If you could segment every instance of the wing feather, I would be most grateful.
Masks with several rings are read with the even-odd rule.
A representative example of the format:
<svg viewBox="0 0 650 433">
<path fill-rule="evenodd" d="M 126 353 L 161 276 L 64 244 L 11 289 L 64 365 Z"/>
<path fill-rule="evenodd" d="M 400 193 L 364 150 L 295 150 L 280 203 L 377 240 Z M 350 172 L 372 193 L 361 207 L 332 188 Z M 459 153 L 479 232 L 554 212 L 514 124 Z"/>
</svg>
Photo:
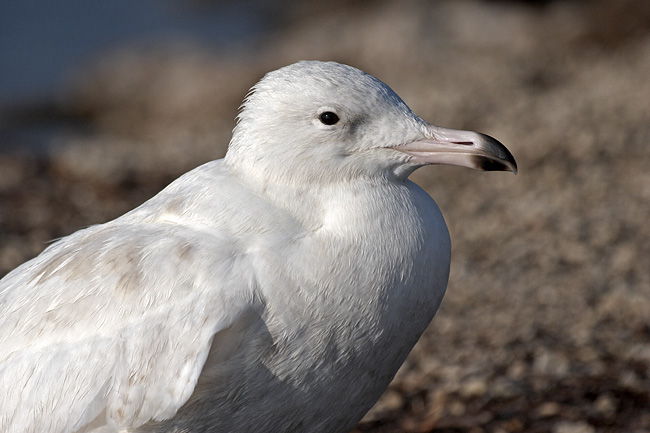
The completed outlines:
<svg viewBox="0 0 650 433">
<path fill-rule="evenodd" d="M 246 258 L 228 236 L 213 229 L 201 229 L 171 224 L 124 224 L 117 221 L 82 230 L 52 245 L 38 257 L 13 271 L 0 281 L 0 431 L 7 433 L 73 433 L 98 428 L 116 431 L 171 417 L 191 395 L 202 369 L 215 333 L 230 326 L 253 302 L 251 277 L 233 269 L 247 269 L 236 264 Z"/>
</svg>

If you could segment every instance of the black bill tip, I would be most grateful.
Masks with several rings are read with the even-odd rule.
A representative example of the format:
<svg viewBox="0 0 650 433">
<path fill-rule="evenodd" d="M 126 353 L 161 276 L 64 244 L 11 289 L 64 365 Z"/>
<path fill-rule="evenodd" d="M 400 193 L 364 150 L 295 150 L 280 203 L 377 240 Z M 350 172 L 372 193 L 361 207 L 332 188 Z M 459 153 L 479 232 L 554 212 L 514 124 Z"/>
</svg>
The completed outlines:
<svg viewBox="0 0 650 433">
<path fill-rule="evenodd" d="M 479 133 L 479 134 L 482 139 L 482 147 L 487 151 L 486 154 L 473 155 L 474 162 L 477 168 L 486 171 L 511 171 L 515 174 L 517 174 L 517 164 L 511 152 L 500 142 L 492 137 L 485 134 Z"/>
</svg>

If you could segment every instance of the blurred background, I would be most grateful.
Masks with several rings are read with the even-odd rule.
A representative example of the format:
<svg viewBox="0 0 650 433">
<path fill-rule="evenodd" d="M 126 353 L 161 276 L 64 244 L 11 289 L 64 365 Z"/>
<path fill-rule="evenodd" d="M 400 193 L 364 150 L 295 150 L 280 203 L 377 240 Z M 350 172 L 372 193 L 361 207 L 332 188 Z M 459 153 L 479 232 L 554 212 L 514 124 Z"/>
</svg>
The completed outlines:
<svg viewBox="0 0 650 433">
<path fill-rule="evenodd" d="M 454 247 L 449 289 L 438 314 L 383 398 L 357 427 L 355 432 L 650 432 L 650 4 L 647 0 L 485 1 L 279 1 L 155 0 L 95 2 L 80 0 L 2 0 L 0 8 L 0 276 L 39 253 L 49 241 L 89 225 L 108 221 L 143 202 L 185 171 L 224 155 L 237 109 L 248 89 L 266 72 L 301 59 L 335 60 L 358 67 L 388 83 L 421 117 L 438 125 L 486 132 L 506 144 L 518 160 L 520 175 L 475 172 L 455 167 L 425 167 L 412 176 L 436 199 L 448 222 Z"/>
</svg>

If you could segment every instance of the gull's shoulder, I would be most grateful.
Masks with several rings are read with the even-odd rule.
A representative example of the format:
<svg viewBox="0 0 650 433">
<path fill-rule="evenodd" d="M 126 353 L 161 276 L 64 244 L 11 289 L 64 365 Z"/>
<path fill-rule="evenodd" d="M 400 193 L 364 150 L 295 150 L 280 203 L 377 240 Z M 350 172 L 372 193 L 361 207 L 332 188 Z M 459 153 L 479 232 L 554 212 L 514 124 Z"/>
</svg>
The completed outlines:
<svg viewBox="0 0 650 433">
<path fill-rule="evenodd" d="M 236 238 L 238 242 L 256 235 L 273 231 L 295 230 L 299 228 L 295 221 L 288 213 L 253 190 L 242 176 L 236 173 L 221 159 L 206 163 L 182 175 L 155 196 L 137 208 L 114 221 L 119 224 L 172 224 L 203 231 L 218 233 L 220 237 L 229 236 Z"/>
</svg>

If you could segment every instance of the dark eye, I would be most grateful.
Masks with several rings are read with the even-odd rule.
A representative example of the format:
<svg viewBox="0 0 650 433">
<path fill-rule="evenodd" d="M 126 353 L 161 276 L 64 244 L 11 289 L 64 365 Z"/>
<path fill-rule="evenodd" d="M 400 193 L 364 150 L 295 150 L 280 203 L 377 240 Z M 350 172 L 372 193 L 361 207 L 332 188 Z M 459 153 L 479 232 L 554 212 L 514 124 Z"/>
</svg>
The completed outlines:
<svg viewBox="0 0 650 433">
<path fill-rule="evenodd" d="M 321 122 L 326 125 L 332 125 L 336 124 L 339 120 L 339 118 L 335 113 L 328 111 L 327 112 L 323 112 L 319 117 Z"/>
</svg>

